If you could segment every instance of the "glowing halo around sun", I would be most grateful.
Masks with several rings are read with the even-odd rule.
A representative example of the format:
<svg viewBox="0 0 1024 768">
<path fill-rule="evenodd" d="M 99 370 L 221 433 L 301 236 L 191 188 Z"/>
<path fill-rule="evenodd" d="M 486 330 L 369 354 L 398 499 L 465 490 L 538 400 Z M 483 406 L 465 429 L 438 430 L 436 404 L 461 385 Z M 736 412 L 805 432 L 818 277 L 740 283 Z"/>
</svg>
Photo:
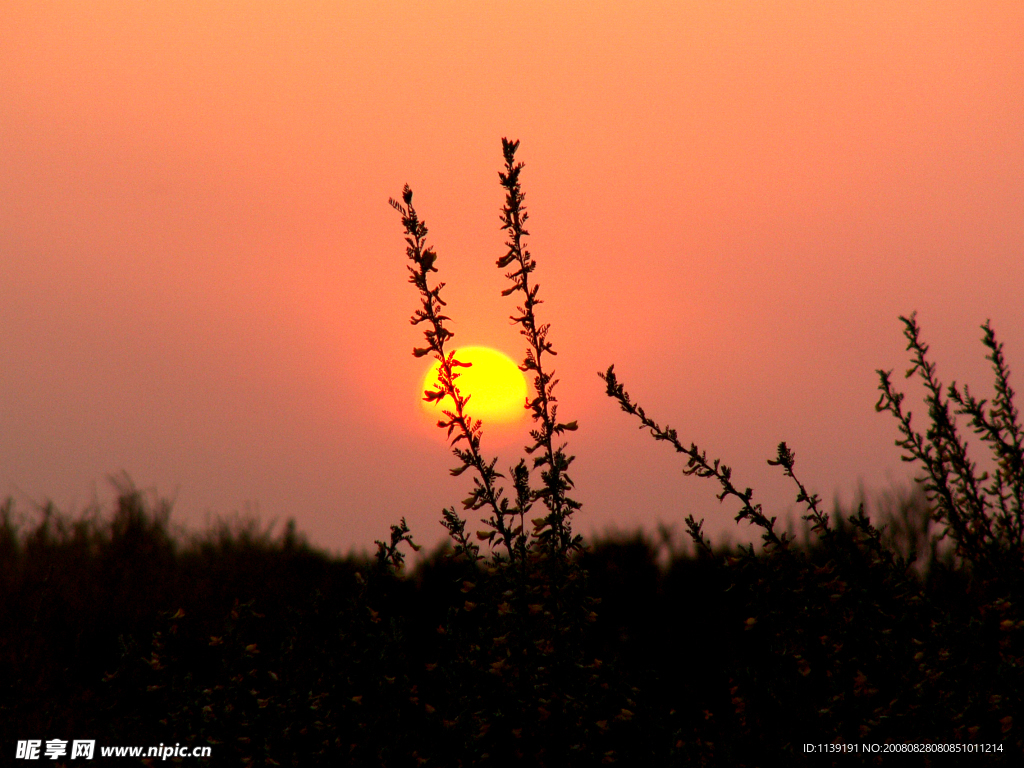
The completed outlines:
<svg viewBox="0 0 1024 768">
<path fill-rule="evenodd" d="M 457 367 L 453 370 L 460 375 L 454 382 L 462 396 L 470 396 L 464 412 L 473 418 L 482 420 L 485 425 L 509 425 L 520 421 L 526 414 L 527 381 L 514 361 L 499 351 L 483 346 L 467 346 L 456 349 L 455 360 L 464 363 L 471 363 L 471 367 Z M 454 411 L 454 403 L 449 396 L 437 401 L 420 400 L 423 408 L 430 416 L 439 417 L 443 410 Z M 424 392 L 436 389 L 440 364 L 436 360 L 424 377 L 420 395 Z"/>
</svg>

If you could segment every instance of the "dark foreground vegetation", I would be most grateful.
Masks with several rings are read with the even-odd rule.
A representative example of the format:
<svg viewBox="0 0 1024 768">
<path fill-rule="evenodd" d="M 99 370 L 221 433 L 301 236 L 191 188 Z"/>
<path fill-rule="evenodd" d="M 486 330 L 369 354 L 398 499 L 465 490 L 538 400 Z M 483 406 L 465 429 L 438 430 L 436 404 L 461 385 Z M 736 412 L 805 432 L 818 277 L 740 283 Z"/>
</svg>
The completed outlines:
<svg viewBox="0 0 1024 768">
<path fill-rule="evenodd" d="M 806 756 L 804 742 L 957 742 L 1001 745 L 1004 751 L 975 757 L 1011 765 L 1020 752 L 1021 630 L 1014 585 L 992 577 L 979 577 L 950 556 L 932 558 L 921 534 L 928 522 L 921 496 L 903 498 L 890 527 L 916 533 L 880 543 L 850 524 L 836 531 L 829 546 L 788 547 L 785 555 L 672 552 L 643 536 L 597 541 L 578 557 L 577 584 L 532 583 L 524 606 L 492 566 L 454 561 L 451 549 L 434 553 L 403 577 L 373 561 L 328 558 L 289 533 L 274 537 L 234 528 L 186 542 L 169 534 L 165 508 L 126 488 L 113 515 L 73 523 L 53 512 L 18 530 L 5 508 L 0 613 L 0 726 L 7 765 L 17 738 L 95 738 L 99 744 L 212 744 L 214 765 L 456 765 L 491 764 L 766 765 L 774 754 L 815 765 L 874 762 L 862 755 Z M 927 566 L 909 568 L 886 552 L 907 553 L 916 546 Z"/>
<path fill-rule="evenodd" d="M 466 409 L 440 283 L 430 282 L 438 260 L 406 187 L 400 203 L 412 281 L 421 301 L 412 322 L 424 329 L 425 345 L 413 353 L 440 361 L 440 380 L 426 400 L 452 398 L 438 425 L 451 437 L 456 475 L 472 478 L 462 509 L 441 512 L 451 544 L 410 569 L 403 563 L 413 535 L 401 520 L 368 561 L 331 559 L 308 548 L 290 527 L 276 539 L 255 529 L 223 529 L 188 543 L 168 535 L 168 509 L 126 486 L 113 517 L 70 521 L 48 510 L 38 522 L 18 525 L 8 504 L 0 521 L 0 749 L 13 756 L 15 739 L 94 738 L 101 744 L 212 744 L 215 765 L 359 765 L 374 766 L 807 765 L 941 762 L 956 749 L 956 762 L 1019 765 L 1024 746 L 1021 700 L 1024 689 L 1024 438 L 1001 346 L 986 323 L 983 340 L 996 376 L 992 401 L 977 400 L 967 388 L 941 386 L 914 317 L 904 319 L 912 370 L 925 387 L 926 431 L 918 433 L 888 372 L 880 372 L 880 410 L 894 417 L 904 457 L 921 468 L 921 490 L 891 505 L 889 517 L 856 510 L 826 512 L 796 475 L 794 454 L 784 442 L 769 461 L 791 480 L 805 528 L 795 537 L 764 511 L 728 467 L 658 423 L 632 400 L 612 367 L 601 374 L 607 393 L 640 427 L 684 456 L 684 473 L 707 479 L 761 536 L 761 545 L 726 551 L 708 541 L 695 517 L 685 520 L 692 548 L 666 552 L 642 537 L 586 543 L 572 530 L 577 504 L 564 437 L 578 426 L 559 418 L 548 325 L 540 321 L 515 142 L 504 141 L 502 222 L 508 250 L 498 261 L 519 304 L 513 317 L 528 345 L 521 368 L 533 378 L 531 442 L 523 459 L 503 472 L 485 452 L 482 427 Z M 963 416 L 989 454 L 977 467 L 956 423 Z"/>
</svg>

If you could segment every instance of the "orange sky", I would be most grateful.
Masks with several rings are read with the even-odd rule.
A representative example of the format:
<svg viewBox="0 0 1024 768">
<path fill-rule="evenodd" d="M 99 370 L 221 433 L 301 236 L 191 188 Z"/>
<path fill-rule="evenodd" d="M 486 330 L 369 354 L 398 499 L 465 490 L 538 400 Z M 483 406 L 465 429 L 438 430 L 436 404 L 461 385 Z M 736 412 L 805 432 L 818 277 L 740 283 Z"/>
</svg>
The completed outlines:
<svg viewBox="0 0 1024 768">
<path fill-rule="evenodd" d="M 780 439 L 796 450 L 801 477 L 827 499 L 904 478 L 891 420 L 874 412 L 877 368 L 905 367 L 899 315 L 916 309 L 944 378 L 990 386 L 978 326 L 991 317 L 1024 390 L 1024 6 L 1019 2 L 699 2 L 623 3 L 56 2 L 9 0 L 0 9 L 0 489 L 25 507 L 48 497 L 69 510 L 110 497 L 106 476 L 125 470 L 139 486 L 175 498 L 178 521 L 201 527 L 206 515 L 257 509 L 266 521 L 294 516 L 313 542 L 341 551 L 370 545 L 404 514 L 423 543 L 440 540 L 439 509 L 464 497 L 469 477 L 449 478 L 450 458 L 415 401 L 426 363 L 408 354 L 421 341 L 408 321 L 417 299 L 406 279 L 401 225 L 387 201 L 408 181 L 437 248 L 458 343 L 488 344 L 521 356 L 499 270 L 500 137 L 518 137 L 545 318 L 552 323 L 564 415 L 581 423 L 571 442 L 583 532 L 706 515 L 711 534 L 741 536 L 707 482 L 681 476 L 682 462 L 635 429 L 604 395 L 596 372 L 614 363 L 631 392 L 654 414 L 728 464 L 778 515 L 793 498 L 785 479 L 764 464 Z M 505 445 L 500 466 L 516 463 L 515 445 Z"/>
</svg>

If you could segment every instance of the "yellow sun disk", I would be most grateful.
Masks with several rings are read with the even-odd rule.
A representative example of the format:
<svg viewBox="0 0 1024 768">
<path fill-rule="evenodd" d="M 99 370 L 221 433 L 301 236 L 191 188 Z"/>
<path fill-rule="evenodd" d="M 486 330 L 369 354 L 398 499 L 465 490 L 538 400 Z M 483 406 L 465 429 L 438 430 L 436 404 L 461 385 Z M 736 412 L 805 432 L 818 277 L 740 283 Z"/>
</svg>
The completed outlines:
<svg viewBox="0 0 1024 768">
<path fill-rule="evenodd" d="M 521 419 L 526 413 L 524 406 L 527 393 L 526 379 L 513 360 L 497 350 L 480 346 L 468 346 L 456 349 L 455 360 L 464 363 L 471 363 L 471 367 L 455 367 L 453 372 L 459 375 L 454 383 L 463 397 L 471 397 L 464 410 L 470 416 L 490 424 L 512 423 Z M 440 416 L 442 410 L 454 410 L 454 403 L 449 396 L 439 401 L 429 402 L 423 401 L 423 406 L 431 415 Z M 436 389 L 440 364 L 436 360 L 423 379 L 422 392 Z"/>
</svg>

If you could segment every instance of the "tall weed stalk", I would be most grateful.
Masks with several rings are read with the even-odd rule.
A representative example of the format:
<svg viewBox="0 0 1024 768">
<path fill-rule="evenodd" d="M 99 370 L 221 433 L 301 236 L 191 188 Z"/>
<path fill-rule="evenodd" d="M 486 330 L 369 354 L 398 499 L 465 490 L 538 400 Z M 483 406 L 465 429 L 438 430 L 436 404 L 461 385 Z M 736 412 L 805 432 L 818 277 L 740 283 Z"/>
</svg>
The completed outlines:
<svg viewBox="0 0 1024 768">
<path fill-rule="evenodd" d="M 439 257 L 427 241 L 428 229 L 414 206 L 412 189 L 406 184 L 400 201 L 389 202 L 402 216 L 410 281 L 418 292 L 420 305 L 410 322 L 423 328 L 424 346 L 414 347 L 414 357 L 433 357 L 438 365 L 438 382 L 422 394 L 426 402 L 445 402 L 437 427 L 445 430 L 458 465 L 449 471 L 453 477 L 471 471 L 473 486 L 461 505 L 463 513 L 482 513 L 478 530 L 452 506 L 442 510 L 442 521 L 452 541 L 454 557 L 466 566 L 460 579 L 465 597 L 439 629 L 451 704 L 446 710 L 476 713 L 464 721 L 449 720 L 450 727 L 470 744 L 473 760 L 482 760 L 499 750 L 536 759 L 574 761 L 593 752 L 606 738 L 594 722 L 584 722 L 584 699 L 613 701 L 615 692 L 593 692 L 604 679 L 600 662 L 586 656 L 586 627 L 595 620 L 594 601 L 586 595 L 586 575 L 577 556 L 583 541 L 572 529 L 572 516 L 581 506 L 572 496 L 573 482 L 568 471 L 575 458 L 567 453 L 563 435 L 577 429 L 576 422 L 559 420 L 550 325 L 538 316 L 540 286 L 536 280 L 537 263 L 526 245 L 528 215 L 521 183 L 523 164 L 515 159 L 520 142 L 502 139 L 504 167 L 498 176 L 506 198 L 500 214 L 507 250 L 496 262 L 510 284 L 501 294 L 519 300 L 511 320 L 527 343 L 519 369 L 531 379 L 532 393 L 523 404 L 533 422 L 525 455 L 504 474 L 496 469 L 498 460 L 483 453 L 483 423 L 470 414 L 469 397 L 459 389 L 460 369 L 469 366 L 452 348 L 454 333 L 442 294 L 444 283 L 432 279 Z M 546 512 L 531 517 L 539 503 Z M 609 719 L 618 712 L 610 703 Z"/>
</svg>

